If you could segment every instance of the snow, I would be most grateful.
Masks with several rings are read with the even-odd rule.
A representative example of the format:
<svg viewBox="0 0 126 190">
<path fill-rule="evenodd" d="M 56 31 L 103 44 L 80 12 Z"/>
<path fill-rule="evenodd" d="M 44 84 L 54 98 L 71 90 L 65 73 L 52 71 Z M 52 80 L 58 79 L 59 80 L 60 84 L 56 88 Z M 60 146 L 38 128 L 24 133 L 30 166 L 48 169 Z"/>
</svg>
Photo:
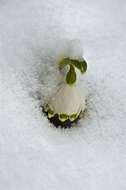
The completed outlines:
<svg viewBox="0 0 126 190">
<path fill-rule="evenodd" d="M 17 1 L 1 0 L 0 3 L 0 189 L 5 190 L 35 190 L 33 189 L 52 190 L 84 190 L 125 190 L 126 188 L 126 84 L 126 51 L 126 0 L 106 0 L 77 0 L 45 0 L 27 0 Z M 57 129 L 51 126 L 45 116 L 41 113 L 40 106 L 55 89 L 58 85 L 59 74 L 55 61 L 57 56 L 67 41 L 79 38 L 84 45 L 84 56 L 88 62 L 89 67 L 86 75 L 81 77 L 79 85 L 83 92 L 86 87 L 88 91 L 87 106 L 87 111 L 84 119 L 81 119 L 77 127 L 65 130 Z"/>
</svg>

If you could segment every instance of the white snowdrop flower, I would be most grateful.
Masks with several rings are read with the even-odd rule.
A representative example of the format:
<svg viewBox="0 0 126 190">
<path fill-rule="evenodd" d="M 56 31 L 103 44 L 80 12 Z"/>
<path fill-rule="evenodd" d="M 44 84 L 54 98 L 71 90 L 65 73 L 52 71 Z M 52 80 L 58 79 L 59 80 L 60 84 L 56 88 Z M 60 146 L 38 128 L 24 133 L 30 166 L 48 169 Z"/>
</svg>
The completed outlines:
<svg viewBox="0 0 126 190">
<path fill-rule="evenodd" d="M 83 57 L 82 45 L 76 41 L 72 41 L 72 42 L 68 48 L 68 54 L 62 58 L 59 62 L 59 68 L 61 71 L 64 67 L 66 68 L 65 73 L 65 79 L 59 88 L 57 92 L 53 95 L 48 102 L 44 107 L 44 112 L 46 112 L 49 119 L 52 122 L 57 126 L 67 127 L 67 125 L 69 126 L 80 117 L 80 114 L 84 111 L 86 106 L 85 103 L 85 99 L 81 94 L 77 86 L 76 79 L 77 81 L 78 75 L 78 71 L 82 74 L 86 72 L 87 68 L 87 64 Z"/>
</svg>

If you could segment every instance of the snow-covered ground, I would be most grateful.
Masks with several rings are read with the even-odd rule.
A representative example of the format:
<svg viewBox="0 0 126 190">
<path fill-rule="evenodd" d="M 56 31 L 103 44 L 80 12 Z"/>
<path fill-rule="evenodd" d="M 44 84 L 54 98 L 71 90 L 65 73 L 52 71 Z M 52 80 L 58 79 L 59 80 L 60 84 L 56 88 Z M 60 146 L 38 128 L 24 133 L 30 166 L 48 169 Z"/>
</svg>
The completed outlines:
<svg viewBox="0 0 126 190">
<path fill-rule="evenodd" d="M 41 0 L 1 0 L 0 3 L 0 190 L 7 190 L 78 190 L 126 190 L 126 0 L 120 0 Z M 84 54 L 89 66 L 87 74 L 81 78 L 80 85 L 83 92 L 87 88 L 88 92 L 87 105 L 87 111 L 84 119 L 81 119 L 77 127 L 65 130 L 57 129 L 51 126 L 45 116 L 41 113 L 40 106 L 48 95 L 57 87 L 59 74 L 55 64 L 55 58 L 65 41 L 75 38 L 80 38 L 84 45 Z"/>
</svg>

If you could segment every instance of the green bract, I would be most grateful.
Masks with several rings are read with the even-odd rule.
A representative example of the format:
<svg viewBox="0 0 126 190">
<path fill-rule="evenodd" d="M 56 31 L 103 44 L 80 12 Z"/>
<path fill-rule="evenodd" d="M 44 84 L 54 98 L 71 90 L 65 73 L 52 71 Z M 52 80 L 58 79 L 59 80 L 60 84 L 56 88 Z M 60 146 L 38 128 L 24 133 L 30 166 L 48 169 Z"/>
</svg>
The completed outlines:
<svg viewBox="0 0 126 190">
<path fill-rule="evenodd" d="M 87 64 L 85 60 L 80 61 L 76 60 L 72 60 L 72 64 L 77 68 L 79 69 L 82 74 L 86 72 L 87 68 Z"/>
<path fill-rule="evenodd" d="M 69 64 L 70 64 L 70 59 L 68 58 L 64 58 L 60 61 L 59 65 L 59 69 L 61 69 L 65 66 Z"/>
<path fill-rule="evenodd" d="M 82 74 L 86 72 L 87 68 L 87 63 L 84 59 L 80 60 L 72 59 L 68 58 L 64 58 L 60 61 L 59 65 L 59 69 L 61 69 L 67 65 L 71 66 L 70 67 L 70 68 L 66 76 L 66 80 L 67 84 L 71 85 L 75 83 L 76 81 L 76 75 L 75 68 L 79 69 Z"/>
<path fill-rule="evenodd" d="M 67 74 L 66 77 L 66 82 L 71 85 L 71 84 L 75 83 L 76 79 L 76 74 L 75 69 L 73 65 L 70 65 L 70 69 Z"/>
</svg>

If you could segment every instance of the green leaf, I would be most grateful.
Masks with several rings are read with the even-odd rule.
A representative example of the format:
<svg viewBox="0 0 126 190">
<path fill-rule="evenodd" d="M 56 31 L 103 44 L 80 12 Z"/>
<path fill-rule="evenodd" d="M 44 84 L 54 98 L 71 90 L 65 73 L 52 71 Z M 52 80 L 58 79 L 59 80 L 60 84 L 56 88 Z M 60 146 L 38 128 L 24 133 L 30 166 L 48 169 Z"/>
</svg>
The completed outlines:
<svg viewBox="0 0 126 190">
<path fill-rule="evenodd" d="M 82 74 L 86 72 L 87 68 L 87 62 L 83 59 L 84 60 L 79 61 L 81 60 L 71 60 L 71 62 L 75 67 L 79 69 Z"/>
<path fill-rule="evenodd" d="M 59 69 L 61 69 L 67 65 L 71 65 L 72 64 L 74 66 L 79 69 L 82 74 L 86 72 L 87 68 L 87 63 L 84 59 L 82 60 L 78 60 L 67 58 L 65 58 L 61 60 L 59 64 Z"/>
<path fill-rule="evenodd" d="M 63 58 L 59 63 L 59 69 L 61 69 L 67 65 L 70 64 L 70 59 L 68 58 Z"/>
<path fill-rule="evenodd" d="M 71 84 L 75 83 L 76 79 L 76 74 L 74 66 L 71 64 L 70 67 L 70 69 L 67 74 L 66 78 L 66 82 L 70 85 L 73 85 Z"/>
</svg>

